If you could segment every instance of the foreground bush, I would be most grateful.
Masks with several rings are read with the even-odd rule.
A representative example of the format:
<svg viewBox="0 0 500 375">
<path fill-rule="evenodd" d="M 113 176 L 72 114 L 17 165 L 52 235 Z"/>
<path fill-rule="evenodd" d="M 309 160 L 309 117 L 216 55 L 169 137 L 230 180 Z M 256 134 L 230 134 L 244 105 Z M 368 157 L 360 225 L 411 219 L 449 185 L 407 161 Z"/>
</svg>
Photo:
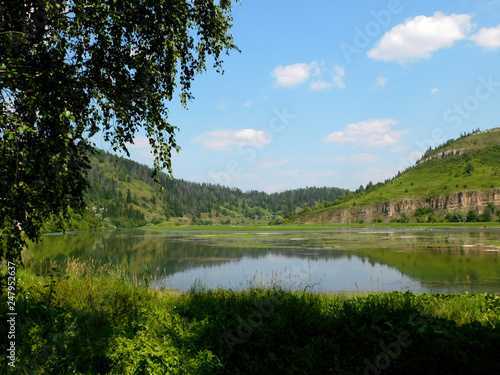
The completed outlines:
<svg viewBox="0 0 500 375">
<path fill-rule="evenodd" d="M 16 353 L 19 358 L 15 369 L 11 369 L 3 352 L 0 368 L 2 374 L 258 374 L 475 374 L 498 373 L 500 366 L 498 351 L 500 344 L 500 297 L 491 294 L 465 295 L 419 294 L 394 292 L 356 297 L 284 291 L 277 287 L 236 292 L 225 290 L 206 291 L 199 285 L 186 294 L 158 291 L 132 285 L 124 274 L 116 270 L 102 269 L 97 273 L 87 264 L 74 263 L 63 276 L 54 270 L 49 276 L 41 277 L 28 270 L 18 270 L 16 305 Z M 0 325 L 0 340 L 3 349 L 7 347 L 7 325 Z M 2 317 L 7 315 L 7 305 L 1 304 Z"/>
</svg>

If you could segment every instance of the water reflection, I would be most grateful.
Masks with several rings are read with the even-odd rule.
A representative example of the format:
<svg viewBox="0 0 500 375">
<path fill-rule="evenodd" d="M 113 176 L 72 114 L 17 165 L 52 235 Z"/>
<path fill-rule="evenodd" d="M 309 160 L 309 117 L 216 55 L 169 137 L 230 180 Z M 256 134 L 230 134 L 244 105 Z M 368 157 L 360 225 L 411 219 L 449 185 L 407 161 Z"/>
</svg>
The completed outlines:
<svg viewBox="0 0 500 375">
<path fill-rule="evenodd" d="M 118 230 L 92 233 L 88 232 L 46 236 L 39 244 L 31 244 L 24 255 L 33 259 L 34 266 L 55 262 L 61 264 L 70 257 L 84 261 L 90 259 L 103 263 L 122 265 L 141 282 L 146 272 L 154 277 L 150 285 L 171 289 L 188 290 L 197 279 L 208 288 L 220 287 L 238 289 L 252 286 L 277 284 L 285 288 L 330 291 L 351 291 L 356 290 L 379 291 L 395 290 L 421 292 L 500 292 L 500 230 L 450 231 L 378 231 L 267 233 L 174 233 L 133 230 Z"/>
</svg>

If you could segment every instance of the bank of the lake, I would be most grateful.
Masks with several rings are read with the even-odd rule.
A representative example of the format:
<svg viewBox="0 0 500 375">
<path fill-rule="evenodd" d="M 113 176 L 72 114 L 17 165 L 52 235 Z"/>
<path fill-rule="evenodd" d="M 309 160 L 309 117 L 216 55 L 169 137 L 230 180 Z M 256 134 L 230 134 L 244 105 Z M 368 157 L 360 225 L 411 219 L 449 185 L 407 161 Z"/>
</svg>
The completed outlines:
<svg viewBox="0 0 500 375">
<path fill-rule="evenodd" d="M 435 223 L 417 223 L 415 222 L 402 224 L 400 223 L 353 223 L 349 224 L 337 223 L 317 223 L 309 224 L 301 223 L 273 225 L 177 225 L 173 223 L 165 222 L 159 225 L 149 224 L 140 228 L 147 230 L 172 231 L 212 231 L 216 232 L 225 231 L 231 231 L 235 232 L 242 231 L 246 232 L 249 231 L 307 231 L 330 230 L 347 230 L 376 229 L 380 230 L 387 229 L 396 229 L 400 230 L 409 229 L 417 229 L 428 230 L 439 229 L 496 228 L 500 228 L 500 222 L 495 222 L 455 223 L 451 222 Z"/>
<path fill-rule="evenodd" d="M 234 292 L 229 290 L 204 290 L 200 284 L 187 293 L 174 293 L 135 286 L 118 268 L 75 262 L 64 273 L 41 277 L 26 269 L 19 268 L 16 301 L 16 368 L 12 370 L 2 354 L 0 373 L 95 374 L 375 374 L 418 374 L 481 374 L 498 373 L 500 366 L 498 351 L 500 344 L 500 297 L 492 294 L 461 295 L 421 294 L 391 292 L 352 297 L 314 293 L 282 291 L 279 287 Z M 0 339 L 4 348 L 7 340 L 7 325 L 1 325 Z M 0 306 L 1 315 L 6 316 L 6 303 Z"/>
</svg>

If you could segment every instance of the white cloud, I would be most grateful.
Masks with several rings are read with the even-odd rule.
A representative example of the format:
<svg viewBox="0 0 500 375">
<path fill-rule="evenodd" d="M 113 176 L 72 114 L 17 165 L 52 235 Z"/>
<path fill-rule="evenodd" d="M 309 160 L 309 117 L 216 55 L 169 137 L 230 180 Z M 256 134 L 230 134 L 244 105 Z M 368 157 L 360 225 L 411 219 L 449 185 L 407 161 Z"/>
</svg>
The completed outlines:
<svg viewBox="0 0 500 375">
<path fill-rule="evenodd" d="M 272 77 L 276 78 L 276 82 L 275 82 L 278 87 L 289 87 L 297 85 L 302 83 L 308 80 L 311 75 L 311 70 L 315 75 L 316 71 L 317 63 L 313 62 L 310 64 L 302 63 L 298 63 L 291 65 L 282 66 L 282 65 L 277 66 L 271 73 Z"/>
<path fill-rule="evenodd" d="M 133 144 L 129 143 L 126 143 L 127 148 L 130 149 L 143 149 L 147 148 L 148 150 L 152 148 L 147 137 L 143 136 L 137 136 L 133 138 L 134 143 Z"/>
<path fill-rule="evenodd" d="M 378 78 L 377 76 L 376 82 L 377 86 L 383 89 L 385 88 L 388 81 L 388 79 L 387 78 L 383 76 L 379 76 Z"/>
<path fill-rule="evenodd" d="M 309 64 L 305 63 L 298 63 L 284 66 L 280 65 L 275 68 L 271 73 L 271 76 L 275 78 L 275 85 L 278 87 L 291 87 L 296 86 L 310 80 L 314 77 L 316 78 L 309 84 L 309 89 L 315 91 L 324 90 L 331 87 L 342 88 L 346 87 L 343 78 L 345 75 L 345 68 L 336 65 L 332 68 L 334 69 L 326 68 L 324 62 L 320 64 L 314 61 Z"/>
<path fill-rule="evenodd" d="M 310 89 L 314 91 L 317 91 L 326 89 L 332 86 L 332 84 L 324 81 L 322 80 L 314 80 L 310 85 Z"/>
<path fill-rule="evenodd" d="M 271 137 L 266 132 L 253 129 L 234 130 L 228 129 L 223 130 L 216 130 L 207 132 L 192 139 L 192 142 L 200 144 L 205 148 L 214 151 L 226 151 L 238 146 L 250 146 L 258 148 L 262 148 L 271 143 Z"/>
<path fill-rule="evenodd" d="M 257 166 L 261 168 L 269 168 L 281 166 L 288 164 L 290 160 L 288 159 L 281 159 L 277 160 L 272 160 L 256 163 Z"/>
<path fill-rule="evenodd" d="M 299 171 L 297 170 L 287 170 L 289 171 L 285 171 L 282 173 L 288 176 L 294 176 L 299 175 Z"/>
<path fill-rule="evenodd" d="M 351 163 L 366 162 L 373 162 L 377 160 L 379 156 L 367 153 L 363 153 L 361 154 L 354 154 L 346 157 L 346 156 L 337 157 L 333 158 L 334 163 L 335 162 L 347 162 Z"/>
<path fill-rule="evenodd" d="M 438 88 L 432 88 L 431 91 L 432 94 L 435 94 L 440 91 L 439 90 Z"/>
<path fill-rule="evenodd" d="M 471 29 L 471 16 L 466 14 L 456 14 L 446 15 L 440 12 L 436 12 L 433 16 L 429 17 L 423 16 L 418 16 L 408 20 L 404 23 L 394 27 L 383 36 L 376 44 L 376 46 L 367 53 L 369 57 L 377 60 L 390 61 L 395 61 L 402 64 L 426 58 L 430 58 L 432 52 L 445 47 L 450 47 L 455 41 L 466 39 Z"/>
<path fill-rule="evenodd" d="M 346 87 L 344 81 L 343 83 L 343 78 L 345 75 L 345 69 L 342 67 L 336 65 L 335 67 L 334 65 L 333 83 L 336 87 L 340 88 L 344 88 Z"/>
<path fill-rule="evenodd" d="M 344 131 L 338 131 L 330 134 L 322 140 L 325 143 L 348 144 L 355 144 L 366 147 L 376 147 L 393 146 L 399 144 L 403 135 L 408 132 L 408 130 L 392 131 L 391 127 L 397 125 L 397 121 L 393 119 L 372 119 L 347 125 Z"/>
<path fill-rule="evenodd" d="M 481 46 L 484 47 L 494 49 L 500 47 L 500 25 L 492 28 L 484 28 L 479 30 L 479 32 L 472 36 L 471 39 Z"/>
<path fill-rule="evenodd" d="M 250 107 L 252 104 L 252 102 L 253 101 L 249 100 L 245 102 L 244 106 L 246 107 Z"/>
</svg>

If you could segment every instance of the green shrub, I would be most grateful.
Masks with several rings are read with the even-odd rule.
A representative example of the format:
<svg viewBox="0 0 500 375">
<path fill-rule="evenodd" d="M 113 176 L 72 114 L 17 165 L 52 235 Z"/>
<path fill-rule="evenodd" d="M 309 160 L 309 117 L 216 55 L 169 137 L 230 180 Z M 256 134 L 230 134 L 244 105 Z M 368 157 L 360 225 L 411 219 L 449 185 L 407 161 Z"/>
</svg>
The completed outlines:
<svg viewBox="0 0 500 375">
<path fill-rule="evenodd" d="M 455 222 L 460 222 L 462 223 L 467 221 L 467 216 L 468 218 L 467 212 L 464 210 L 458 210 L 453 216 L 452 221 Z"/>
<path fill-rule="evenodd" d="M 408 212 L 404 211 L 403 213 L 402 211 L 401 218 L 401 223 L 410 223 L 411 221 L 411 216 Z"/>
<path fill-rule="evenodd" d="M 486 222 L 490 222 L 494 220 L 495 207 L 494 203 L 490 202 L 483 212 L 483 220 Z"/>
<path fill-rule="evenodd" d="M 152 224 L 157 225 L 163 222 L 164 220 L 156 216 L 154 216 L 151 221 Z"/>
<path fill-rule="evenodd" d="M 414 214 L 415 217 L 418 217 L 433 213 L 435 212 L 435 209 L 431 207 L 418 207 Z"/>
<path fill-rule="evenodd" d="M 472 209 L 468 212 L 466 221 L 469 222 L 477 222 L 479 218 L 479 215 L 477 210 L 476 209 Z"/>
<path fill-rule="evenodd" d="M 340 374 L 363 373 L 367 361 L 374 361 L 381 352 L 381 343 L 388 346 L 404 331 L 411 340 L 411 346 L 401 348 L 400 358 L 391 358 L 390 373 L 424 373 L 432 366 L 433 373 L 495 373 L 498 368 L 498 346 L 500 342 L 500 297 L 487 293 L 472 295 L 421 294 L 392 292 L 350 298 L 325 294 L 284 291 L 278 286 L 240 291 L 222 290 L 207 290 L 201 283 L 195 284 L 190 292 L 174 294 L 132 285 L 122 270 L 74 262 L 68 264 L 66 275 L 41 277 L 26 269 L 18 269 L 19 286 L 16 305 L 19 321 L 16 348 L 19 361 L 12 372 L 5 361 L 0 362 L 0 373 L 83 374 L 279 374 L 287 373 L 324 374 L 334 372 Z M 0 325 L 0 341 L 3 347 L 7 338 L 6 325 Z M 1 304 L 0 313 L 6 317 L 7 304 Z"/>
</svg>

